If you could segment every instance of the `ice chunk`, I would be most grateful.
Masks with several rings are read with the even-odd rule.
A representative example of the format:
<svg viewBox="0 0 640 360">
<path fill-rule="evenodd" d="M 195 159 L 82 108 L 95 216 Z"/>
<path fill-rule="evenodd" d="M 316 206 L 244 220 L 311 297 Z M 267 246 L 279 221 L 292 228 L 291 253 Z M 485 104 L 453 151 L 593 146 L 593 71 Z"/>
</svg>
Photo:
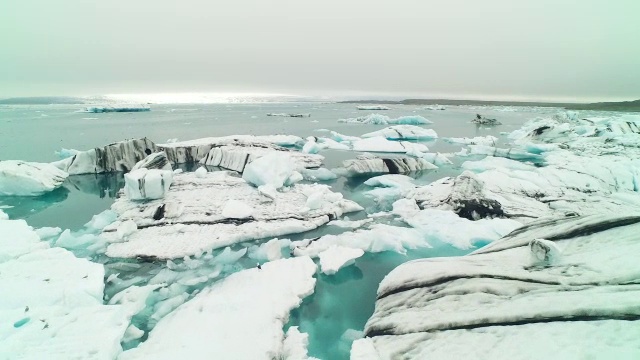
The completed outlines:
<svg viewBox="0 0 640 360">
<path fill-rule="evenodd" d="M 331 171 L 325 168 L 320 168 L 316 169 L 300 169 L 300 172 L 305 180 L 316 181 L 327 181 L 336 179 L 337 175 Z"/>
<path fill-rule="evenodd" d="M 391 118 L 387 116 L 379 114 L 372 114 L 356 118 L 342 119 L 338 120 L 339 122 L 350 123 L 368 124 L 375 125 L 386 125 L 397 124 L 414 125 L 431 124 L 432 122 L 427 119 L 423 117 L 418 115 L 404 116 L 396 118 Z"/>
<path fill-rule="evenodd" d="M 399 174 L 387 174 L 373 177 L 365 181 L 364 184 L 369 186 L 376 187 L 387 187 L 404 188 L 408 187 L 411 188 L 415 187 L 414 182 L 413 184 L 414 179 L 408 176 Z"/>
<path fill-rule="evenodd" d="M 434 209 L 425 209 L 413 214 L 405 209 L 402 212 L 405 216 L 403 220 L 418 230 L 432 243 L 438 242 L 447 243 L 461 249 L 468 249 L 477 244 L 485 245 L 485 244 L 496 240 L 509 233 L 522 225 L 522 224 L 516 221 L 508 219 L 484 219 L 473 221 L 460 217 L 453 212 Z"/>
<path fill-rule="evenodd" d="M 309 137 L 308 136 L 307 141 L 303 147 L 302 152 L 305 153 L 314 154 L 319 152 L 322 148 L 317 142 L 316 143 L 317 139 L 316 137 Z"/>
<path fill-rule="evenodd" d="M 274 238 L 265 243 L 258 246 L 251 246 L 248 251 L 250 258 L 261 261 L 273 261 L 282 258 L 282 250 L 290 245 L 291 241 L 287 239 L 282 239 Z"/>
<path fill-rule="evenodd" d="M 173 172 L 168 170 L 149 169 L 145 168 L 139 168 L 124 175 L 125 181 L 124 191 L 130 200 L 138 200 L 159 199 L 164 197 L 172 182 L 173 176 Z"/>
<path fill-rule="evenodd" d="M 533 239 L 529 244 L 531 251 L 533 263 L 536 265 L 540 264 L 544 266 L 554 265 L 560 260 L 561 251 L 555 243 L 555 242 L 543 239 Z"/>
<path fill-rule="evenodd" d="M 350 229 L 354 229 L 359 228 L 373 221 L 373 219 L 368 219 L 370 218 L 359 220 L 350 221 L 352 220 L 346 220 L 347 218 L 346 216 L 345 219 L 341 220 L 334 220 L 327 224 L 327 225 L 341 228 Z"/>
<path fill-rule="evenodd" d="M 321 271 L 325 274 L 332 275 L 338 272 L 342 268 L 353 264 L 357 258 L 361 257 L 365 252 L 361 249 L 344 247 L 340 246 L 332 246 L 318 255 L 320 260 Z"/>
<path fill-rule="evenodd" d="M 372 111 L 381 110 L 389 110 L 391 109 L 387 106 L 383 105 L 360 105 L 362 106 L 357 106 L 357 109 L 360 110 L 370 110 L 368 111 L 374 110 Z"/>
<path fill-rule="evenodd" d="M 411 125 L 394 125 L 396 126 L 391 126 L 384 129 L 368 133 L 362 135 L 363 138 L 378 137 L 384 137 L 391 140 L 401 140 L 434 139 L 438 137 L 437 133 L 433 130 Z"/>
<path fill-rule="evenodd" d="M 288 329 L 283 345 L 282 358 L 289 360 L 318 360 L 318 359 L 309 357 L 307 353 L 308 341 L 308 335 L 304 333 L 300 332 L 297 326 L 293 326 Z"/>
<path fill-rule="evenodd" d="M 130 235 L 134 233 L 137 229 L 137 224 L 132 220 L 127 220 L 120 223 L 117 228 L 117 237 L 120 239 L 125 239 Z"/>
<path fill-rule="evenodd" d="M 222 216 L 226 218 L 243 219 L 252 217 L 253 212 L 253 208 L 244 203 L 244 202 L 233 199 L 227 201 L 222 210 Z"/>
<path fill-rule="evenodd" d="M 40 239 L 45 240 L 53 238 L 59 235 L 62 231 L 62 229 L 58 227 L 45 227 L 36 229 L 35 230 Z M 2 220 L 1 215 L 0 213 L 0 220 Z"/>
<path fill-rule="evenodd" d="M 494 125 L 501 125 L 501 123 L 495 119 L 491 118 L 487 118 L 479 114 L 476 115 L 476 116 L 471 122 L 476 124 L 489 125 L 489 126 Z"/>
<path fill-rule="evenodd" d="M 424 110 L 438 110 L 443 111 L 441 110 L 446 110 L 446 107 L 442 105 L 434 104 L 435 105 L 431 105 L 423 107 Z"/>
<path fill-rule="evenodd" d="M 165 152 L 157 152 L 151 154 L 144 159 L 135 164 L 131 170 L 134 170 L 142 168 L 153 169 L 167 170 L 172 171 L 172 167 L 167 158 Z"/>
<path fill-rule="evenodd" d="M 140 161 L 144 159 L 149 155 L 156 151 L 156 145 L 151 141 L 146 138 L 142 138 L 115 143 L 102 147 L 80 152 L 71 157 L 52 163 L 56 167 L 72 175 L 89 173 L 128 172 Z"/>
<path fill-rule="evenodd" d="M 350 136 L 339 133 L 335 131 L 330 131 L 331 137 L 331 139 L 337 142 L 351 142 L 361 140 L 361 138 L 354 136 Z"/>
<path fill-rule="evenodd" d="M 7 214 L 1 209 L 0 210 L 0 220 L 8 220 L 9 218 Z"/>
<path fill-rule="evenodd" d="M 386 152 L 397 153 L 420 152 L 424 152 L 428 151 L 428 147 L 422 144 L 403 141 L 390 141 L 383 137 L 372 137 L 353 142 L 352 147 L 353 151 L 372 152 Z"/>
<path fill-rule="evenodd" d="M 222 354 L 230 354 L 239 359 L 272 359 L 284 356 L 284 349 L 291 349 L 291 346 L 283 347 L 285 339 L 283 327 L 291 310 L 299 306 L 303 298 L 314 292 L 316 266 L 310 258 L 302 257 L 275 261 L 264 264 L 261 269 L 255 268 L 236 273 L 204 290 L 159 321 L 149 335 L 148 339 L 136 348 L 123 352 L 118 359 L 124 360 L 158 358 L 167 359 L 183 358 L 194 359 L 209 359 L 218 357 Z M 251 346 L 247 346 L 247 339 L 251 339 Z M 188 331 L 195 328 L 200 331 Z"/>
<path fill-rule="evenodd" d="M 43 163 L 35 163 L 12 160 L 0 161 L 0 195 L 9 196 L 37 196 L 51 191 L 61 186 L 68 174 L 49 164 Z"/>
<path fill-rule="evenodd" d="M 249 183 L 250 183 L 257 187 L 264 185 L 271 185 L 277 189 L 282 188 L 290 177 L 292 176 L 295 169 L 291 159 L 288 155 L 279 153 L 270 153 L 253 161 L 245 167 L 242 178 Z"/>
<path fill-rule="evenodd" d="M 204 178 L 206 175 L 208 171 L 207 170 L 204 166 L 200 166 L 195 172 L 195 175 L 199 178 Z"/>
<path fill-rule="evenodd" d="M 343 163 L 344 168 L 347 176 L 354 176 L 366 174 L 397 174 L 434 169 L 438 168 L 426 160 L 419 158 L 406 158 L 361 158 L 346 160 Z"/>
<path fill-rule="evenodd" d="M 292 242 L 291 247 L 295 256 L 308 256 L 315 257 L 332 246 L 346 247 L 356 249 L 361 249 L 367 252 L 374 252 L 393 251 L 398 253 L 405 254 L 407 249 L 414 249 L 422 247 L 431 247 L 423 234 L 415 229 L 393 226 L 382 224 L 371 225 L 369 229 L 343 233 L 339 235 L 326 235 L 314 240 L 304 240 Z"/>
<path fill-rule="evenodd" d="M 312 115 L 308 113 L 268 113 L 265 115 L 269 116 L 278 117 L 294 117 L 296 118 L 309 117 Z"/>
</svg>

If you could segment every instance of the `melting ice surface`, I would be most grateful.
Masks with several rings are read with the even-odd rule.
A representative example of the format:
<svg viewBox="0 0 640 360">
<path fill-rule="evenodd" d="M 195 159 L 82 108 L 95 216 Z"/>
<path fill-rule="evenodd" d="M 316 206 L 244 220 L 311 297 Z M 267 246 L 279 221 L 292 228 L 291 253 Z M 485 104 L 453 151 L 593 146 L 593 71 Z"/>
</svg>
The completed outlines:
<svg viewBox="0 0 640 360">
<path fill-rule="evenodd" d="M 361 244 L 366 253 L 331 276 L 316 270 L 312 295 L 303 286 L 288 299 L 290 304 L 276 311 L 290 312 L 282 333 L 274 332 L 276 339 L 295 332 L 294 327 L 308 335 L 308 355 L 322 359 L 348 359 L 352 341 L 363 336 L 366 321 L 373 315 L 377 290 L 383 278 L 399 265 L 415 259 L 464 255 L 497 239 L 501 234 L 488 234 L 464 246 L 449 241 L 426 220 L 415 214 L 416 209 L 396 201 L 408 198 L 419 199 L 430 206 L 433 197 L 422 199 L 415 190 L 445 177 L 456 177 L 466 170 L 480 173 L 498 167 L 525 171 L 534 168 L 546 148 L 538 146 L 522 153 L 509 150 L 511 141 L 505 135 L 521 128 L 525 121 L 538 117 L 550 118 L 560 110 L 523 108 L 508 113 L 491 108 L 447 107 L 446 111 L 434 112 L 404 105 L 384 112 L 391 120 L 407 116 L 422 116 L 433 123 L 418 126 L 436 131 L 439 139 L 411 140 L 429 148 L 429 152 L 446 153 L 453 164 L 441 164 L 438 169 L 408 174 L 409 178 L 397 178 L 364 184 L 372 175 L 320 181 L 365 209 L 306 232 L 240 243 L 188 257 L 166 260 L 144 257 L 124 259 L 107 257 L 105 253 L 109 245 L 98 235 L 103 228 L 116 220 L 117 215 L 109 210 L 125 183 L 122 174 L 75 175 L 68 178 L 59 189 L 34 197 L 0 197 L 0 209 L 12 219 L 25 219 L 49 246 L 66 248 L 78 256 L 104 265 L 104 305 L 117 306 L 128 304 L 132 312 L 130 323 L 120 340 L 126 358 L 144 357 L 144 351 L 162 351 L 163 333 L 179 322 L 179 315 L 190 316 L 190 304 L 199 304 L 207 296 L 216 296 L 212 286 L 231 287 L 222 283 L 253 276 L 243 270 L 291 256 L 298 251 L 318 263 L 317 254 L 335 241 L 356 243 L 369 239 L 384 227 L 402 228 L 407 247 L 393 250 L 381 241 L 375 244 Z M 389 124 L 344 123 L 337 120 L 367 116 L 350 104 L 287 103 L 283 104 L 209 104 L 154 105 L 151 112 L 84 114 L 76 112 L 78 107 L 67 105 L 32 106 L 0 106 L 0 152 L 2 158 L 41 162 L 57 161 L 55 153 L 62 148 L 83 150 L 130 138 L 148 137 L 158 143 L 169 143 L 209 136 L 290 134 L 302 137 L 330 137 L 329 129 L 345 136 L 359 136 L 384 129 Z M 333 169 L 341 166 L 343 160 L 356 158 L 358 152 L 325 148 L 318 153 L 324 157 L 323 167 Z M 490 128 L 469 123 L 479 111 L 485 116 L 498 118 L 503 125 Z M 310 113 L 310 118 L 266 117 L 267 113 Z M 13 328 L 27 328 L 30 322 L 25 316 L 14 319 Z M 132 230 L 121 225 L 116 235 L 126 240 Z M 198 164 L 173 165 L 187 172 L 197 170 Z M 474 163 L 487 155 L 494 155 L 498 161 Z M 293 353 L 281 349 L 277 354 L 287 356 Z M 274 344 L 263 344 L 265 349 L 273 349 Z M 299 280 L 309 287 L 309 278 Z M 386 158 L 406 155 L 383 154 Z M 303 244 L 310 239 L 318 239 L 310 244 Z M 213 173 L 221 169 L 208 167 Z"/>
</svg>

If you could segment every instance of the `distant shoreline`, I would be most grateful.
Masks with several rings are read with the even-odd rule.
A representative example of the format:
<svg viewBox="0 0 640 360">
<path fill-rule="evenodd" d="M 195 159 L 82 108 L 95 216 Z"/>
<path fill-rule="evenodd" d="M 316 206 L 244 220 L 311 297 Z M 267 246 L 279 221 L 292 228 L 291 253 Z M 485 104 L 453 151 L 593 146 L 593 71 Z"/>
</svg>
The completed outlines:
<svg viewBox="0 0 640 360">
<path fill-rule="evenodd" d="M 433 99 L 406 99 L 397 101 L 389 100 L 360 100 L 340 101 L 337 103 L 356 104 L 370 104 L 393 105 L 474 105 L 497 106 L 514 106 L 537 107 L 555 107 L 564 108 L 568 110 L 585 110 L 608 111 L 631 112 L 640 112 L 640 100 L 616 102 L 578 103 L 562 103 L 540 102 L 505 101 L 471 100 Z"/>
</svg>

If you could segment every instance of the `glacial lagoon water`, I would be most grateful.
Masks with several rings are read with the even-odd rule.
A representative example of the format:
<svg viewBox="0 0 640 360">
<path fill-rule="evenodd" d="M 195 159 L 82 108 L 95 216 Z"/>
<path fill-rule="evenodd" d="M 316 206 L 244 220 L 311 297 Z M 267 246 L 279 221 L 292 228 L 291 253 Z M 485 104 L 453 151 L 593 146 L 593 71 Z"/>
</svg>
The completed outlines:
<svg viewBox="0 0 640 360">
<path fill-rule="evenodd" d="M 130 138 L 147 137 L 159 144 L 172 139 L 186 140 L 204 137 L 240 134 L 266 135 L 271 134 L 291 134 L 303 137 L 324 135 L 321 129 L 333 130 L 343 134 L 356 136 L 383 128 L 379 125 L 339 123 L 338 119 L 362 116 L 377 111 L 359 111 L 353 104 L 319 103 L 268 103 L 264 104 L 233 104 L 153 105 L 151 112 L 94 114 L 79 112 L 81 105 L 40 105 L 0 106 L 0 160 L 15 159 L 44 162 L 58 160 L 55 152 L 63 148 L 83 150 Z M 411 250 L 405 255 L 388 252 L 366 254 L 349 267 L 332 276 L 318 274 L 314 294 L 306 298 L 301 307 L 292 312 L 288 326 L 300 326 L 300 330 L 310 335 L 309 354 L 322 359 L 347 359 L 351 342 L 348 330 L 361 331 L 373 310 L 377 285 L 390 270 L 409 260 L 426 257 L 463 255 L 473 249 L 461 250 L 449 245 L 432 243 L 430 248 Z M 122 174 L 71 176 L 63 187 L 43 196 L 32 198 L 0 197 L 0 207 L 12 218 L 25 219 L 32 227 L 58 227 L 76 232 L 83 232 L 83 225 L 95 215 L 109 208 L 124 184 Z M 468 137 L 494 135 L 505 142 L 505 134 L 517 129 L 527 120 L 557 112 L 551 108 L 448 107 L 445 111 L 426 110 L 419 106 L 395 106 L 392 110 L 379 112 L 390 117 L 421 115 L 434 122 L 424 126 L 435 130 L 440 137 Z M 108 298 L 126 286 L 146 284 L 167 267 L 167 263 L 112 259 L 99 254 L 91 259 L 106 265 L 106 278 L 115 273 L 124 281 L 117 283 L 107 282 L 105 293 Z M 364 212 L 349 215 L 352 220 L 365 218 L 367 214 L 389 209 L 390 204 L 378 203 L 362 194 L 369 188 L 363 184 L 366 178 L 338 179 L 326 183 L 349 199 L 356 201 L 365 208 Z M 255 262 L 245 256 L 232 266 L 226 266 L 220 276 L 208 282 L 178 288 L 187 298 L 229 273 L 255 266 Z M 412 175 L 418 184 L 426 184 L 441 177 L 460 174 L 459 164 L 466 159 L 453 158 L 454 165 Z M 343 160 L 356 156 L 353 152 L 325 151 L 326 168 L 336 168 Z M 325 226 L 310 232 L 289 236 L 292 241 L 351 230 Z M 424 143 L 434 152 L 458 152 L 462 147 L 439 140 Z M 499 119 L 503 125 L 490 127 L 469 123 L 476 113 Z M 157 321 L 148 311 L 134 319 L 136 326 L 144 330 L 150 330 Z M 311 117 L 295 118 L 266 116 L 267 113 L 310 113 Z M 261 242 L 233 246 L 235 251 Z M 124 346 L 128 348 L 138 345 L 134 342 Z M 182 262 L 177 260 L 173 266 L 180 267 Z M 74 250 L 78 256 L 84 256 L 82 251 Z M 374 221 L 385 222 L 390 220 L 382 218 Z M 173 308 L 168 303 L 167 312 Z"/>
</svg>

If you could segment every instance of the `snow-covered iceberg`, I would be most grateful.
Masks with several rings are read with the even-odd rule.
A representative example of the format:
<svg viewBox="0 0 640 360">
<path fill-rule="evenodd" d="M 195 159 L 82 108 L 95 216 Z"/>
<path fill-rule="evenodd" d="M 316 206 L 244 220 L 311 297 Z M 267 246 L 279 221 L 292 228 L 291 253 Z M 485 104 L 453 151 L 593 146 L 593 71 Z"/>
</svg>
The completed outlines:
<svg viewBox="0 0 640 360">
<path fill-rule="evenodd" d="M 92 173 L 127 172 L 131 170 L 137 163 L 158 150 L 156 146 L 151 140 L 146 138 L 138 139 L 128 140 L 107 145 L 107 146 L 95 148 L 87 151 L 82 151 L 70 157 L 51 163 L 56 167 L 72 175 Z"/>
<path fill-rule="evenodd" d="M 316 266 L 309 256 L 275 261 L 264 264 L 260 269 L 256 268 L 240 271 L 204 290 L 162 319 L 151 332 L 148 339 L 136 348 L 126 351 L 120 355 L 119 360 L 148 359 L 207 359 L 224 357 L 238 359 L 268 359 L 291 358 L 291 344 L 285 345 L 285 335 L 283 331 L 291 310 L 298 307 L 306 296 L 310 295 L 314 292 Z"/>
<path fill-rule="evenodd" d="M 204 138 L 186 141 L 159 144 L 158 148 L 166 153 L 169 160 L 173 163 L 193 163 L 198 162 L 209 154 L 213 148 L 228 145 L 233 145 L 247 147 L 255 146 L 256 147 L 267 147 L 270 145 L 277 145 L 287 147 L 296 146 L 303 143 L 303 139 L 297 136 L 289 135 L 267 135 L 263 136 L 245 135 L 231 135 L 233 136 L 214 137 Z"/>
<path fill-rule="evenodd" d="M 332 275 L 338 272 L 342 268 L 353 264 L 355 260 L 364 254 L 364 250 L 338 246 L 332 246 L 319 254 L 321 270 L 325 275 Z"/>
<path fill-rule="evenodd" d="M 490 135 L 488 136 L 479 136 L 472 138 L 462 137 L 464 138 L 458 138 L 454 137 L 450 138 L 445 138 L 444 140 L 451 143 L 462 144 L 473 145 L 477 145 L 490 146 L 495 147 L 498 139 L 495 137 Z"/>
<path fill-rule="evenodd" d="M 225 172 L 211 172 L 199 177 L 192 173 L 173 174 L 173 183 L 163 199 L 140 202 L 131 201 L 124 193 L 111 207 L 118 215 L 118 221 L 106 227 L 101 236 L 111 243 L 107 249 L 107 255 L 113 257 L 125 257 L 180 258 L 241 242 L 312 230 L 346 213 L 363 209 L 355 203 L 345 199 L 334 199 L 328 186 L 316 184 L 297 184 L 282 192 L 272 191 L 266 196 L 260 188 L 256 189 L 241 178 L 233 176 Z M 223 211 L 230 200 L 237 200 L 254 209 L 250 217 L 241 219 L 225 217 Z M 130 220 L 136 223 L 137 230 L 123 239 L 116 234 L 119 225 Z M 319 207 L 313 209 L 307 208 L 307 198 L 324 194 L 335 201 L 322 201 Z"/>
<path fill-rule="evenodd" d="M 418 126 L 410 125 L 394 125 L 387 128 L 362 135 L 363 138 L 378 137 L 384 137 L 391 140 L 401 140 L 434 139 L 438 137 L 437 133 L 432 129 L 426 129 Z"/>
<path fill-rule="evenodd" d="M 391 141 L 382 136 L 377 136 L 375 137 L 371 137 L 355 141 L 352 144 L 352 151 L 369 152 L 403 153 L 422 153 L 428 151 L 428 147 L 423 144 L 405 141 Z"/>
<path fill-rule="evenodd" d="M 631 213 L 622 215 L 605 215 L 579 216 L 540 220 L 518 230 L 469 256 L 454 258 L 436 258 L 413 261 L 394 269 L 380 284 L 375 310 L 365 327 L 366 337 L 355 342 L 352 349 L 351 359 L 392 358 L 401 355 L 406 358 L 424 358 L 511 359 L 515 357 L 526 359 L 551 358 L 571 359 L 615 357 L 632 359 L 640 356 L 635 338 L 640 328 L 640 309 L 637 305 L 640 288 L 633 282 L 640 270 L 640 263 L 634 258 L 640 249 L 637 235 L 640 230 L 640 215 Z M 546 256 L 538 238 L 552 242 L 561 255 L 554 263 L 540 262 L 540 250 Z"/>
<path fill-rule="evenodd" d="M 51 164 L 27 162 L 15 160 L 0 161 L 0 196 L 38 196 L 60 187 L 68 176 L 66 172 L 59 169 Z"/>
<path fill-rule="evenodd" d="M 377 125 L 392 125 L 396 124 L 399 125 L 403 124 L 410 125 L 416 125 L 431 124 L 432 122 L 425 118 L 419 115 L 414 115 L 404 116 L 396 118 L 391 118 L 388 116 L 374 113 L 369 115 L 355 118 L 341 119 L 337 122 L 350 123 L 364 124 Z"/>
</svg>

